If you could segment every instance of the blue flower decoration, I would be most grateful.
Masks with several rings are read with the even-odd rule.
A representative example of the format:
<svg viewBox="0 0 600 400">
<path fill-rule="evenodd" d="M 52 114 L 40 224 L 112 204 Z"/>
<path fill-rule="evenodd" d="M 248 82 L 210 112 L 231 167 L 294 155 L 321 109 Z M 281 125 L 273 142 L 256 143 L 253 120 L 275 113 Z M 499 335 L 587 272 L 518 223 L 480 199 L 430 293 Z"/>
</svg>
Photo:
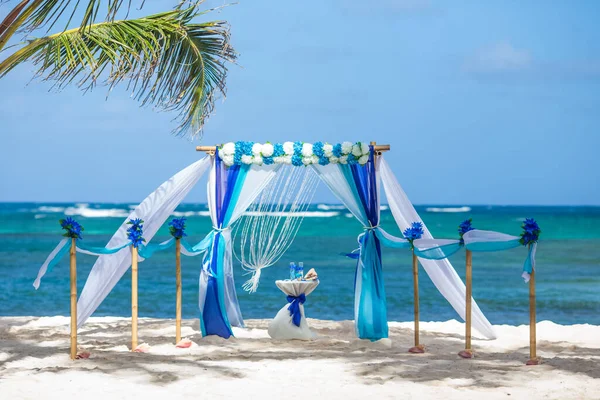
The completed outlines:
<svg viewBox="0 0 600 400">
<path fill-rule="evenodd" d="M 330 163 L 329 158 L 322 156 L 323 157 L 319 157 L 319 164 L 323 166 L 325 166 L 329 164 Z"/>
<path fill-rule="evenodd" d="M 242 146 L 242 142 L 238 141 L 236 142 L 235 143 L 234 163 L 234 164 L 238 165 L 241 164 L 241 160 L 243 153 Z"/>
<path fill-rule="evenodd" d="M 358 159 L 351 153 L 347 156 L 347 163 L 351 165 L 353 164 L 357 164 L 358 163 Z"/>
<path fill-rule="evenodd" d="M 252 150 L 252 148 L 254 144 L 254 142 L 248 141 L 243 141 L 241 146 L 242 152 L 243 155 L 247 155 L 251 156 L 253 155 Z"/>
<path fill-rule="evenodd" d="M 274 145 L 274 148 L 273 157 L 280 157 L 284 155 L 285 155 L 285 150 L 284 152 L 283 144 L 279 143 L 278 143 Z"/>
<path fill-rule="evenodd" d="M 472 226 L 472 219 L 470 218 L 468 219 L 463 221 L 459 226 L 458 230 L 460 238 L 460 245 L 464 245 L 463 235 L 467 232 L 475 229 Z"/>
<path fill-rule="evenodd" d="M 263 163 L 266 165 L 270 165 L 274 163 L 274 161 L 273 157 L 263 157 Z"/>
<path fill-rule="evenodd" d="M 324 157 L 324 152 L 323 148 L 324 144 L 323 142 L 317 142 L 313 144 L 313 154 L 320 158 Z"/>
<path fill-rule="evenodd" d="M 342 145 L 339 143 L 334 146 L 333 145 L 333 150 L 332 152 L 334 156 L 338 158 L 342 156 L 343 154 L 342 149 Z"/>
<path fill-rule="evenodd" d="M 143 237 L 143 220 L 138 218 L 134 219 L 128 221 L 127 224 L 131 225 L 127 230 L 127 234 L 128 240 L 130 240 L 134 248 L 138 248 L 145 240 Z"/>
<path fill-rule="evenodd" d="M 297 154 L 294 154 L 291 159 L 292 165 L 297 166 L 302 166 L 303 164 L 302 160 L 302 156 Z"/>
<path fill-rule="evenodd" d="M 180 239 L 188 235 L 185 232 L 185 224 L 186 218 L 184 217 L 180 217 L 182 218 L 176 218 L 172 219 L 169 223 L 169 230 L 172 236 L 177 239 Z"/>
<path fill-rule="evenodd" d="M 533 218 L 526 218 L 522 226 L 523 231 L 520 236 L 522 237 L 519 241 L 522 245 L 526 246 L 533 243 L 537 242 L 541 233 L 541 229 L 537 223 Z"/>
<path fill-rule="evenodd" d="M 62 235 L 65 237 L 78 239 L 82 239 L 81 233 L 84 229 L 80 224 L 71 217 L 68 217 L 65 219 L 58 220 L 61 225 L 62 229 L 67 231 Z"/>
<path fill-rule="evenodd" d="M 403 234 L 406 239 L 411 243 L 411 248 L 414 248 L 413 244 L 413 240 L 420 239 L 424 233 L 423 228 L 423 224 L 420 222 L 413 222 L 410 227 L 403 231 Z"/>
<path fill-rule="evenodd" d="M 301 156 L 302 152 L 302 148 L 303 146 L 302 142 L 298 141 L 297 141 L 293 143 L 294 154 L 299 155 Z"/>
</svg>

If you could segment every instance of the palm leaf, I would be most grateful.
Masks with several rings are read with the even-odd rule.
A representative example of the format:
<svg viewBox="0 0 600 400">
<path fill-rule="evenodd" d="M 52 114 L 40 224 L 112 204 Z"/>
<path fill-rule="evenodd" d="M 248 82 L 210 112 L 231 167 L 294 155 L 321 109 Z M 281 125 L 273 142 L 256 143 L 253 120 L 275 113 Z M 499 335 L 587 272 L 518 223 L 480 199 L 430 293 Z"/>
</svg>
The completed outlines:
<svg viewBox="0 0 600 400">
<path fill-rule="evenodd" d="M 38 67 L 37 75 L 53 81 L 59 90 L 75 81 L 86 92 L 99 82 L 111 88 L 125 81 L 134 98 L 140 101 L 142 105 L 153 105 L 162 110 L 179 112 L 179 125 L 176 131 L 180 134 L 189 134 L 193 136 L 200 133 L 206 119 L 213 110 L 215 97 L 218 93 L 225 94 L 226 62 L 234 62 L 236 54 L 229 44 L 229 32 L 227 24 L 221 21 L 198 23 L 192 21 L 198 14 L 194 7 L 184 10 L 175 10 L 137 19 L 105 22 L 93 24 L 83 30 L 79 28 L 33 40 L 0 63 L 0 79 L 19 64 L 28 60 Z"/>
</svg>

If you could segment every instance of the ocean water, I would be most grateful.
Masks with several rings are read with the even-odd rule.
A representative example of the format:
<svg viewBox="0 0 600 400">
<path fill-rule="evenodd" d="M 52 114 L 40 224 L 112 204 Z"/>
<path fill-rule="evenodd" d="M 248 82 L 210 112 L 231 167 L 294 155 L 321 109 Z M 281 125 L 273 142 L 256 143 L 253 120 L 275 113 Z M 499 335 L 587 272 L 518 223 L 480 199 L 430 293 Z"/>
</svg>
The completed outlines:
<svg viewBox="0 0 600 400">
<path fill-rule="evenodd" d="M 564 324 L 587 323 L 600 325 L 600 207 L 452 206 L 435 205 L 416 207 L 435 237 L 456 238 L 456 227 L 463 219 L 472 218 L 475 227 L 519 235 L 522 218 L 536 217 L 543 231 L 537 256 L 538 318 Z M 43 279 L 40 289 L 34 290 L 32 283 L 40 266 L 62 236 L 57 221 L 65 215 L 75 216 L 85 227 L 84 240 L 91 245 L 103 246 L 134 206 L 127 204 L 62 204 L 0 203 L 0 315 L 69 315 L 69 299 L 68 256 Z M 287 278 L 289 261 L 304 261 L 305 269 L 315 268 L 322 284 L 306 299 L 306 313 L 311 318 L 345 320 L 353 318 L 353 285 L 355 262 L 339 255 L 356 248 L 356 237 L 363 229 L 342 205 L 315 204 L 311 206 L 292 246 L 277 264 L 264 270 L 258 292 L 250 294 L 242 290 L 242 283 L 248 278 L 237 261 L 233 264 L 243 318 L 272 318 L 285 303 L 285 296 L 275 287 L 274 280 Z M 473 254 L 474 297 L 492 324 L 524 324 L 528 322 L 528 287 L 520 277 L 526 250 L 522 248 L 503 252 Z M 142 263 L 139 268 L 139 314 L 148 317 L 173 318 L 175 309 L 175 278 L 174 255 L 165 251 Z M 389 321 L 413 320 L 411 258 L 409 251 L 383 248 L 383 261 Z M 441 321 L 459 317 L 420 269 L 420 294 L 421 320 Z M 198 280 L 201 257 L 187 258 L 182 258 L 183 282 L 183 314 L 185 318 L 197 318 Z M 130 316 L 130 275 L 126 273 L 94 315 L 99 316 Z M 202 239 L 211 226 L 205 204 L 183 204 L 173 214 L 188 217 L 187 231 L 193 244 Z M 78 286 L 80 292 L 96 257 L 78 254 Z M 389 210 L 383 207 L 381 225 L 392 234 L 400 235 Z M 452 257 L 451 261 L 460 276 L 464 277 L 464 251 Z M 167 227 L 163 226 L 153 242 L 169 239 Z"/>
</svg>

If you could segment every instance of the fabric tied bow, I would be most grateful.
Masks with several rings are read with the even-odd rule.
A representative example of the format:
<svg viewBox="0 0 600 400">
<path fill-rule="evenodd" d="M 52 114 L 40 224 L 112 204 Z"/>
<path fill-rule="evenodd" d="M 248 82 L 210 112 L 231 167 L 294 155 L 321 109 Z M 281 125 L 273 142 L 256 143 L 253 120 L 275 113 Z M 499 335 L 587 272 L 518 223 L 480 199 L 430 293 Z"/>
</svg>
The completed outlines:
<svg viewBox="0 0 600 400">
<path fill-rule="evenodd" d="M 300 309 L 300 304 L 304 304 L 307 296 L 303 293 L 296 297 L 288 295 L 287 300 L 290 304 L 288 308 L 294 324 L 298 327 L 300 327 L 301 317 L 302 317 Z"/>
</svg>

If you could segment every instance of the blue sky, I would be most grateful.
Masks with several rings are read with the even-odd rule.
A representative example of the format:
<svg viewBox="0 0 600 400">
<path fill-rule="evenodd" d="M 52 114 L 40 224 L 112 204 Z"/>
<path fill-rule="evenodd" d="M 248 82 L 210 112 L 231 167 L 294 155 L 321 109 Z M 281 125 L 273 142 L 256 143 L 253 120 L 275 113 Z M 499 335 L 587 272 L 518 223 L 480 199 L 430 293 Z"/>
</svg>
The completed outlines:
<svg viewBox="0 0 600 400">
<path fill-rule="evenodd" d="M 106 101 L 107 90 L 101 86 L 84 96 L 74 87 L 55 94 L 47 82 L 31 81 L 32 65 L 24 65 L 0 81 L 0 201 L 88 201 L 133 202 L 140 201 L 166 179 L 199 157 L 194 145 L 238 140 L 271 141 L 374 141 L 391 144 L 393 150 L 386 157 L 410 198 L 417 204 L 574 204 L 600 205 L 600 56 L 599 1 L 474 1 L 381 0 L 370 2 L 342 0 L 292 1 L 240 0 L 238 4 L 208 15 L 206 19 L 225 19 L 231 23 L 233 45 L 240 54 L 238 66 L 230 66 L 227 100 L 219 101 L 200 142 L 172 136 L 174 115 L 155 112 L 152 108 L 140 108 L 123 88 L 114 90 Z M 134 16 L 168 9 L 175 1 L 152 1 Z M 204 187 L 199 187 L 187 201 L 204 201 Z M 315 200 L 335 201 L 323 186 Z M 6 15 L 9 7 L 2 5 L 0 16 Z M 207 1 L 208 8 L 224 1 Z"/>
</svg>

